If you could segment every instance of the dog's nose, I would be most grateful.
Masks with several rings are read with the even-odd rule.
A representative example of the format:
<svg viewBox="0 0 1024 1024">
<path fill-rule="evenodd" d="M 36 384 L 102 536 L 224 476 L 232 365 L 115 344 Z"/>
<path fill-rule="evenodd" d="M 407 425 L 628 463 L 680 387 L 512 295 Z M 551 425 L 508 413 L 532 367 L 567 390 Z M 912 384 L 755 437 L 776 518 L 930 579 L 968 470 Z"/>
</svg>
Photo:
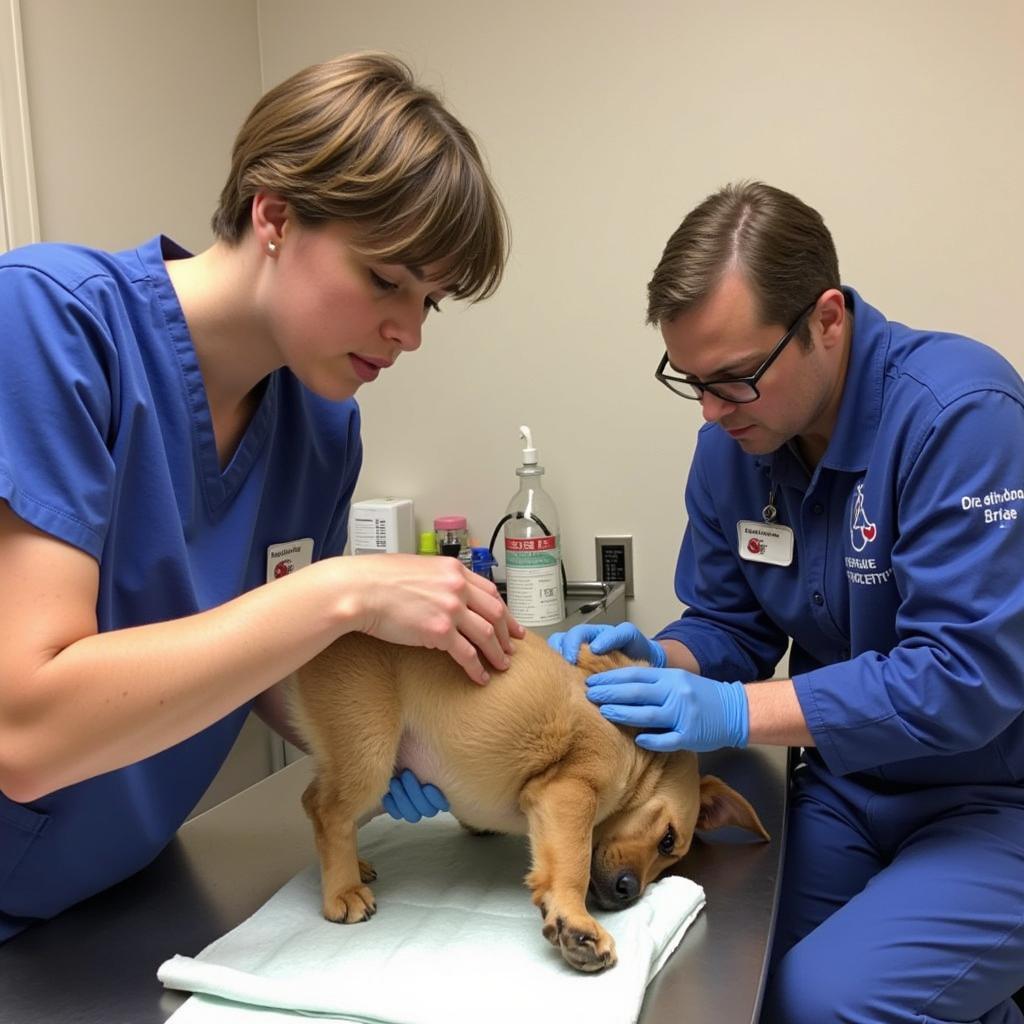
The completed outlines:
<svg viewBox="0 0 1024 1024">
<path fill-rule="evenodd" d="M 616 879 L 614 889 L 617 898 L 625 903 L 636 899 L 639 893 L 640 886 L 639 881 L 635 874 L 630 871 L 623 871 Z"/>
</svg>

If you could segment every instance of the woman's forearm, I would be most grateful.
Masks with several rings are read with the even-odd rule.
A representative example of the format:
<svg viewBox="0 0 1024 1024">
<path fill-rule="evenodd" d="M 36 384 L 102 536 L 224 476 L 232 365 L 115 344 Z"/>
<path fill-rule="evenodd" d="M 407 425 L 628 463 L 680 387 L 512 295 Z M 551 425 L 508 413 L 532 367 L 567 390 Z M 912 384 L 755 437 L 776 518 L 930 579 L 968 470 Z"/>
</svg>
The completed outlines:
<svg viewBox="0 0 1024 1024">
<path fill-rule="evenodd" d="M 27 801 L 64 786 L 137 761 L 192 736 L 287 676 L 352 626 L 354 602 L 342 602 L 346 559 L 320 561 L 294 574 L 264 585 L 216 608 L 177 620 L 85 636 L 41 663 L 27 679 L 5 681 L 0 732 L 0 787 L 12 800 Z"/>
</svg>

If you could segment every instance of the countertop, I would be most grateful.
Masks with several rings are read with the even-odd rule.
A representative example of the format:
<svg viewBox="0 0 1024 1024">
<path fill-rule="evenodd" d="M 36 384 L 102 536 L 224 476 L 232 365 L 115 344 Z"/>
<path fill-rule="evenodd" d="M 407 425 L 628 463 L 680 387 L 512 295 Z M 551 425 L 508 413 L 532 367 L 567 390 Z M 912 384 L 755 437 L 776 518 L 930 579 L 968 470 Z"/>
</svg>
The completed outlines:
<svg viewBox="0 0 1024 1024">
<path fill-rule="evenodd" d="M 163 989 L 156 977 L 157 966 L 174 953 L 193 954 L 249 916 L 297 872 L 315 859 L 310 827 L 299 801 L 312 767 L 304 758 L 188 822 L 170 845 L 150 866 L 117 886 L 23 933 L 0 948 L 0 1024 L 162 1024 L 186 997 Z M 720 776 L 750 800 L 772 837 L 770 844 L 756 841 L 740 830 L 722 830 L 697 841 L 677 870 L 704 886 L 708 904 L 648 990 L 640 1019 L 643 1024 L 677 1024 L 681 1021 L 757 1022 L 766 954 L 772 932 L 784 841 L 787 784 L 785 748 L 753 747 L 742 751 L 728 750 L 702 756 L 702 770 Z"/>
</svg>

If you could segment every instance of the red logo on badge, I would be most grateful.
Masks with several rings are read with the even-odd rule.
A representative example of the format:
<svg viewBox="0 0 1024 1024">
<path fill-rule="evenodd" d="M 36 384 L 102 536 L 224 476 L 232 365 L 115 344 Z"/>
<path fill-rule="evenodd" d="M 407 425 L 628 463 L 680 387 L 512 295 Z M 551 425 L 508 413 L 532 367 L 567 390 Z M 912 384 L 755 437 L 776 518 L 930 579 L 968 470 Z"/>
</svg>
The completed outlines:
<svg viewBox="0 0 1024 1024">
<path fill-rule="evenodd" d="M 290 574 L 294 568 L 293 562 L 289 559 L 283 559 L 274 566 L 274 578 L 277 579 Z"/>
<path fill-rule="evenodd" d="M 766 544 L 763 542 L 756 538 L 751 538 L 748 542 L 747 548 L 749 552 L 756 555 L 761 554 L 766 550 Z"/>
</svg>

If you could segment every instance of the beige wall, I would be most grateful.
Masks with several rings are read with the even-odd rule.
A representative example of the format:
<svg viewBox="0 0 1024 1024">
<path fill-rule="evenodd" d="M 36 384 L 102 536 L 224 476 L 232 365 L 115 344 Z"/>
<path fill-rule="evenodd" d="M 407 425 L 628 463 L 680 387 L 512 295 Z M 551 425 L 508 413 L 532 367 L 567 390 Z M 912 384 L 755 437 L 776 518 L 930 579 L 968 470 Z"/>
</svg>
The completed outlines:
<svg viewBox="0 0 1024 1024">
<path fill-rule="evenodd" d="M 209 221 L 228 167 L 231 143 L 242 120 L 261 92 L 256 1 L 248 0 L 21 0 L 23 39 L 42 238 L 116 248 L 131 246 L 161 231 L 194 250 L 210 243 Z"/>
<path fill-rule="evenodd" d="M 724 181 L 752 175 L 795 191 L 823 211 L 838 241 L 844 278 L 897 319 L 975 333 L 1024 366 L 1024 345 L 1010 318 L 1024 272 L 1018 241 L 1024 231 L 1019 169 L 1024 163 L 1024 74 L 1018 68 L 1024 9 L 1017 1 L 814 3 L 658 3 L 395 0 L 385 4 L 307 0 L 21 0 L 25 59 L 42 236 L 118 248 L 163 230 L 193 249 L 204 246 L 234 132 L 261 90 L 309 62 L 363 46 L 396 50 L 477 131 L 514 222 L 514 252 L 500 295 L 471 310 L 450 309 L 430 324 L 426 346 L 362 394 L 367 459 L 358 498 L 388 493 L 415 497 L 420 524 L 443 512 L 463 512 L 484 541 L 515 488 L 519 423 L 531 424 L 561 514 L 570 576 L 593 576 L 593 536 L 602 532 L 635 534 L 636 592 L 630 616 L 650 632 L 678 613 L 670 582 L 682 523 L 681 492 L 700 412 L 660 389 L 650 377 L 661 350 L 656 332 L 643 327 L 644 285 L 668 235 L 688 208 Z M 202 806 L 218 801 L 270 769 L 266 730 L 252 721 Z"/>
<path fill-rule="evenodd" d="M 635 534 L 636 596 L 630 617 L 651 631 L 678 613 L 670 582 L 682 524 L 681 493 L 700 410 L 666 393 L 650 377 L 662 350 L 656 332 L 643 326 L 645 283 L 671 230 L 691 206 L 727 180 L 755 176 L 794 191 L 822 211 L 836 238 L 844 278 L 896 320 L 972 333 L 992 343 L 1024 369 L 1024 344 L 1012 319 L 1023 275 L 1024 202 L 1021 198 L 1024 6 L 1016 1 L 903 0 L 899 3 L 761 2 L 482 2 L 395 0 L 385 4 L 259 0 L 265 86 L 309 62 L 362 46 L 395 50 L 444 95 L 481 140 L 512 217 L 515 255 L 499 296 L 466 312 L 447 311 L 431 324 L 424 347 L 362 393 L 367 458 L 358 496 L 412 495 L 421 523 L 438 513 L 462 511 L 485 540 L 514 489 L 518 423 L 531 424 L 562 519 L 570 576 L 593 576 L 593 535 L 613 531 Z"/>
<path fill-rule="evenodd" d="M 362 393 L 367 459 L 358 497 L 388 493 L 414 497 L 421 525 L 440 512 L 463 512 L 484 541 L 515 488 L 519 423 L 531 424 L 560 511 L 570 576 L 592 577 L 595 533 L 634 533 L 636 594 L 630 617 L 652 631 L 678 612 L 670 580 L 682 525 L 681 492 L 700 412 L 660 389 L 650 377 L 661 350 L 656 332 L 643 326 L 644 285 L 669 233 L 689 207 L 726 180 L 752 175 L 793 190 L 822 210 L 837 239 L 844 277 L 895 318 L 977 334 L 1024 367 L 1024 343 L 1013 329 L 1011 312 L 1024 270 L 1018 242 L 1024 228 L 1019 169 L 1024 163 L 1024 74 L 1019 70 L 1024 7 L 1017 2 L 810 3 L 592 2 L 396 1 L 378 5 L 316 0 L 22 0 L 25 50 L 43 236 L 118 247 L 163 229 L 191 247 L 203 246 L 235 130 L 258 92 L 310 61 L 362 46 L 395 50 L 440 91 L 480 138 L 513 220 L 514 251 L 506 282 L 497 297 L 471 310 L 449 309 L 430 324 L 424 348 Z"/>
</svg>

